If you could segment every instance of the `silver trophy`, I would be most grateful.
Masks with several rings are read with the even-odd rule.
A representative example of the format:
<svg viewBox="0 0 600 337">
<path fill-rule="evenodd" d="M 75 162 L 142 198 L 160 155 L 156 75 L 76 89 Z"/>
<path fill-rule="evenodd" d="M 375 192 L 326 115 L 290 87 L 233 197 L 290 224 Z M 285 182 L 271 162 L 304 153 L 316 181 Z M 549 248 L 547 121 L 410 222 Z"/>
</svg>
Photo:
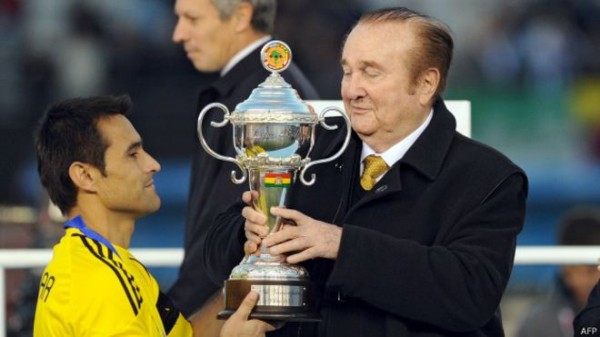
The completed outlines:
<svg viewBox="0 0 600 337">
<path fill-rule="evenodd" d="M 270 41 L 261 50 L 262 65 L 272 73 L 253 91 L 248 99 L 237 105 L 232 114 L 222 103 L 212 103 L 203 108 L 198 117 L 197 130 L 200 142 L 205 151 L 215 158 L 237 164 L 241 170 L 241 178 L 236 171 L 231 171 L 231 180 L 238 185 L 248 180 L 251 191 L 256 191 L 252 206 L 267 215 L 269 233 L 274 233 L 281 228 L 285 220 L 271 215 L 270 206 L 285 206 L 287 192 L 299 175 L 300 182 L 308 186 L 313 185 L 316 179 L 313 173 L 308 181 L 304 175 L 311 166 L 332 161 L 341 155 L 346 148 L 351 134 L 350 121 L 343 111 L 335 107 L 325 108 L 318 116 L 314 111 L 313 107 L 302 101 L 295 90 L 278 74 L 289 66 L 292 56 L 290 48 L 282 41 Z M 311 321 L 321 319 L 315 304 L 313 287 L 306 269 L 300 266 L 286 263 L 282 257 L 271 255 L 263 245 L 258 255 L 247 256 L 232 271 L 224 287 L 225 309 L 218 314 L 218 319 L 226 319 L 237 309 L 246 295 L 252 290 L 260 294 L 259 301 L 250 317 L 263 320 L 278 321 Z M 320 124 L 325 130 L 334 130 L 338 127 L 325 124 L 325 113 L 336 112 L 343 117 L 346 123 L 346 136 L 342 147 L 332 157 L 311 161 L 310 154 L 315 142 L 315 125 Z M 204 115 L 213 108 L 221 109 L 225 114 L 222 122 L 211 122 L 211 126 L 219 128 L 231 123 L 233 127 L 233 142 L 236 153 L 236 158 L 221 155 L 212 150 L 204 138 L 202 128 Z"/>
</svg>

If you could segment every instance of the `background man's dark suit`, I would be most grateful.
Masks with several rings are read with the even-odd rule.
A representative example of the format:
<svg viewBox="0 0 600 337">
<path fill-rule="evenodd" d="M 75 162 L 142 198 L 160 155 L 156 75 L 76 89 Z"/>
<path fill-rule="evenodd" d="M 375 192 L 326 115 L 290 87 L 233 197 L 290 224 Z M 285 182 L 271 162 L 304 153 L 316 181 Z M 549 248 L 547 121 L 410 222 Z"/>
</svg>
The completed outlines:
<svg viewBox="0 0 600 337">
<path fill-rule="evenodd" d="M 574 337 L 591 336 L 600 336 L 600 282 L 598 282 L 592 290 L 589 296 L 587 305 L 585 307 L 576 317 L 573 323 Z"/>
<path fill-rule="evenodd" d="M 321 310 L 324 320 L 318 324 L 288 324 L 271 335 L 283 336 L 503 336 L 499 303 L 512 269 L 517 236 L 524 223 L 527 178 L 522 170 L 497 151 L 457 133 L 454 118 L 438 99 L 431 123 L 399 162 L 395 163 L 371 191 L 365 192 L 358 185 L 362 142 L 355 136 L 343 156 L 334 162 L 314 167 L 317 182 L 310 188 L 296 182 L 290 195 L 289 207 L 316 219 L 344 226 L 337 260 L 315 259 L 304 263 L 321 292 Z M 244 219 L 239 215 L 244 205 L 240 203 L 218 217 L 207 233 L 205 245 L 207 271 L 218 281 L 243 257 Z M 318 134 L 313 159 L 328 156 L 339 148 L 342 133 L 326 131 Z"/>
<path fill-rule="evenodd" d="M 193 157 L 185 230 L 185 255 L 178 278 L 168 293 L 187 318 L 201 307 L 203 303 L 222 286 L 223 279 L 212 283 L 202 265 L 202 253 L 198 244 L 209 222 L 218 214 L 239 198 L 243 191 L 248 189 L 247 183 L 236 185 L 230 180 L 230 171 L 239 169 L 233 164 L 217 160 L 206 153 L 199 144 L 194 152 Z M 234 66 L 227 74 L 201 90 L 199 95 L 198 112 L 208 104 L 214 102 L 223 103 L 233 113 L 235 106 L 248 98 L 252 90 L 265 80 L 269 74 L 261 64 L 259 47 Z M 223 128 L 210 127 L 210 120 L 223 121 L 223 113 L 219 110 L 214 110 L 206 116 L 204 123 L 204 135 L 211 148 L 220 154 L 235 157 L 232 141 L 232 130 L 230 125 Z M 312 85 L 294 63 L 281 74 L 304 100 L 318 99 L 318 95 Z M 195 120 L 190 120 L 190 125 L 196 126 Z"/>
</svg>

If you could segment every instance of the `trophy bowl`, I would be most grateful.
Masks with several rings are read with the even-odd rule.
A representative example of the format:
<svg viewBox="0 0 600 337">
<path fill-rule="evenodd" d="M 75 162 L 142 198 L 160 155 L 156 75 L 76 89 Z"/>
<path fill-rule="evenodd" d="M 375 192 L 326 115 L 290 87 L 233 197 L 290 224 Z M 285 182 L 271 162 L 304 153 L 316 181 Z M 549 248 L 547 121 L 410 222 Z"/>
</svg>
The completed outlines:
<svg viewBox="0 0 600 337">
<path fill-rule="evenodd" d="M 253 207 L 266 215 L 269 233 L 274 233 L 281 228 L 285 220 L 271 215 L 270 210 L 272 206 L 286 207 L 286 195 L 298 177 L 303 184 L 309 186 L 315 183 L 314 173 L 308 181 L 304 175 L 311 166 L 332 161 L 342 154 L 350 139 L 350 121 L 344 112 L 335 107 L 326 108 L 318 116 L 310 105 L 302 101 L 295 90 L 278 74 L 286 68 L 291 60 L 291 49 L 282 41 L 270 41 L 262 48 L 261 57 L 264 66 L 271 73 L 264 82 L 254 89 L 248 99 L 238 104 L 232 113 L 221 103 L 212 103 L 203 108 L 198 117 L 197 132 L 202 147 L 213 157 L 236 164 L 240 168 L 242 176 L 238 178 L 236 170 L 231 172 L 231 180 L 238 185 L 248 180 L 250 190 L 257 192 L 252 201 Z M 244 257 L 240 264 L 234 267 L 228 279 L 224 281 L 225 308 L 216 318 L 225 319 L 235 312 L 249 291 L 259 292 L 259 300 L 249 317 L 269 321 L 319 321 L 320 316 L 316 303 L 316 294 L 308 272 L 304 267 L 286 263 L 282 256 L 271 255 L 263 245 L 258 253 Z M 337 126 L 330 126 L 325 121 L 325 113 L 336 112 L 346 120 L 346 138 L 341 148 L 332 157 L 311 161 L 310 154 L 315 142 L 315 128 L 318 123 L 326 130 L 335 130 Z M 212 109 L 221 109 L 225 115 L 222 122 L 211 122 L 212 127 L 222 127 L 229 123 L 233 125 L 233 143 L 236 154 L 235 158 L 221 155 L 212 150 L 205 140 L 202 127 L 205 114 Z"/>
</svg>

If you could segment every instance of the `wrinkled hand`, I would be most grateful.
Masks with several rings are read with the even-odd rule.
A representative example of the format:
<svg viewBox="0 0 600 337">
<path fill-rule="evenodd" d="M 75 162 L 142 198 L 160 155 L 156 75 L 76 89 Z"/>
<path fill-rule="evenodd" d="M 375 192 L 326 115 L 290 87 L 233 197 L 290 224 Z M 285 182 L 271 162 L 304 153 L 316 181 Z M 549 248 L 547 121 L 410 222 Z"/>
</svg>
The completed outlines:
<svg viewBox="0 0 600 337">
<path fill-rule="evenodd" d="M 271 207 L 271 214 L 295 222 L 297 225 L 285 225 L 281 230 L 271 234 L 264 238 L 262 242 L 269 248 L 270 253 L 275 255 L 284 254 L 288 255 L 286 261 L 293 264 L 319 257 L 331 259 L 336 259 L 338 254 L 342 233 L 342 229 L 335 225 L 316 220 L 298 211 L 279 207 Z M 260 221 L 259 217 L 253 216 L 253 221 Z"/>
<path fill-rule="evenodd" d="M 237 310 L 225 323 L 220 333 L 220 337 L 244 337 L 265 336 L 265 332 L 272 331 L 275 329 L 272 325 L 262 321 L 253 319 L 248 321 L 248 318 L 259 297 L 258 293 L 254 292 L 250 292 L 243 301 Z"/>
<path fill-rule="evenodd" d="M 245 232 L 245 236 L 247 240 L 244 245 L 244 251 L 246 255 L 249 255 L 259 253 L 259 248 L 263 238 L 268 234 L 267 218 L 263 213 L 253 208 L 252 203 L 253 198 L 257 198 L 258 196 L 256 191 L 246 191 L 242 197 L 243 201 L 248 205 L 242 211 L 242 216 L 246 219 L 244 228 Z"/>
</svg>

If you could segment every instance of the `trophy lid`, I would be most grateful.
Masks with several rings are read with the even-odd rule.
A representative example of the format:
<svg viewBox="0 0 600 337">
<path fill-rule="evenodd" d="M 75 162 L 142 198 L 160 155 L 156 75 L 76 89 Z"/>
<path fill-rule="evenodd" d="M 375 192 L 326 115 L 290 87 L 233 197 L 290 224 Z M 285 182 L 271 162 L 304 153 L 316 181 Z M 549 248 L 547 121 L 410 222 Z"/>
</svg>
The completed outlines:
<svg viewBox="0 0 600 337">
<path fill-rule="evenodd" d="M 279 73 L 285 70 L 291 64 L 292 52 L 288 45 L 281 41 L 274 40 L 266 43 L 261 50 L 261 60 L 264 68 L 271 73 L 264 82 L 258 85 L 244 102 L 238 104 L 230 118 L 233 125 L 258 123 L 277 124 L 281 123 L 292 124 L 318 124 L 318 117 L 311 106 L 301 100 L 296 90 L 291 87 Z"/>
</svg>

